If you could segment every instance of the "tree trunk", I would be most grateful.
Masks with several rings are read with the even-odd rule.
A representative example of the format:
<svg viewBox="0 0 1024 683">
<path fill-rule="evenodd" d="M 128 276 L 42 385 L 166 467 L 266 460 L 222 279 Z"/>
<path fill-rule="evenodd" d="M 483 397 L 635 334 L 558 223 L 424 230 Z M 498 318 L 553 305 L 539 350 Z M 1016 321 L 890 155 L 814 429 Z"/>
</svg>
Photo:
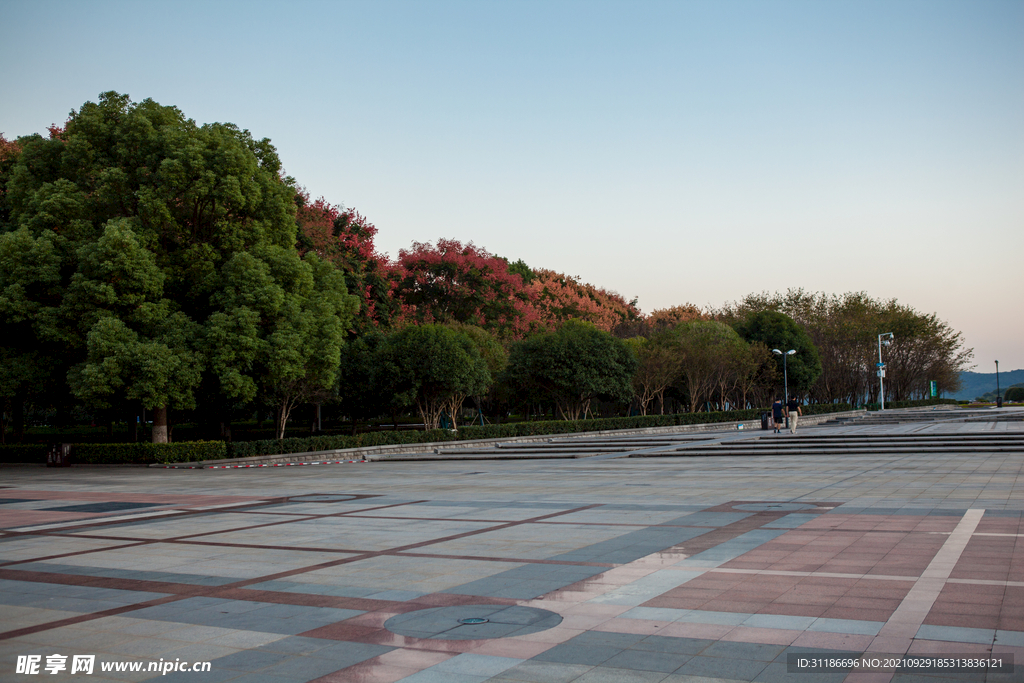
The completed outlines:
<svg viewBox="0 0 1024 683">
<path fill-rule="evenodd" d="M 153 422 L 152 433 L 152 443 L 169 443 L 168 422 L 168 408 L 164 406 L 155 408 L 152 411 Z"/>
<path fill-rule="evenodd" d="M 19 392 L 15 397 L 13 404 L 13 439 L 15 443 L 22 443 L 24 432 L 24 412 L 25 396 L 24 392 Z"/>
</svg>

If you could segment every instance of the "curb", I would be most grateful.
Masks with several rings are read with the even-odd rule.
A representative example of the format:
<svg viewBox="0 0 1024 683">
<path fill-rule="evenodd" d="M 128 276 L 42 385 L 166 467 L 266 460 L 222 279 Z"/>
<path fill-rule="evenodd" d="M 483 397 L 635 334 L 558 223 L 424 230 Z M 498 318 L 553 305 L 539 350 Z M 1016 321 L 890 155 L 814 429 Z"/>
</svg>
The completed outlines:
<svg viewBox="0 0 1024 683">
<path fill-rule="evenodd" d="M 340 464 L 394 460 L 404 462 L 417 460 L 436 461 L 462 458 L 455 453 L 435 453 L 435 449 L 452 450 L 494 446 L 498 444 L 546 442 L 553 439 L 572 439 L 602 436 L 627 436 L 651 434 L 751 431 L 760 431 L 760 421 L 743 420 L 743 421 L 596 431 L 457 441 L 447 441 L 363 447 L 322 451 L 191 462 L 153 464 L 148 467 L 163 469 L 239 469 L 274 466 L 321 464 Z M 816 424 L 841 417 L 853 417 L 868 414 L 864 409 L 800 417 L 801 425 Z M 400 457 L 408 454 L 424 454 L 423 458 Z M 497 457 L 493 459 L 522 460 L 509 454 L 507 458 Z"/>
</svg>

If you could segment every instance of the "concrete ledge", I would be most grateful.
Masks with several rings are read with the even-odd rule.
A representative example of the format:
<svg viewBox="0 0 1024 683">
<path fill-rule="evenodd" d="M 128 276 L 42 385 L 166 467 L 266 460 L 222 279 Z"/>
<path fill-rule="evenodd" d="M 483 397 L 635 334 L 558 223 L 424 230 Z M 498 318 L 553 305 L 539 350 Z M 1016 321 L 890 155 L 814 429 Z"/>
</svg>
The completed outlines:
<svg viewBox="0 0 1024 683">
<path fill-rule="evenodd" d="M 677 434 L 747 430 L 751 431 L 760 430 L 760 420 L 743 421 L 584 432 L 456 441 L 426 442 L 422 443 L 385 445 L 300 453 L 255 456 L 251 457 L 149 465 L 154 468 L 185 469 L 200 469 L 229 466 L 238 467 L 272 465 L 288 463 L 307 463 L 327 461 L 387 461 L 393 456 L 404 456 L 408 454 L 424 454 L 423 460 L 439 460 L 445 457 L 437 451 L 497 446 L 501 444 L 547 442 L 551 440 L 565 440 L 604 436 L 619 436 Z M 864 409 L 800 417 L 801 426 L 816 424 L 838 418 L 862 417 L 868 413 Z M 495 459 L 517 459 L 511 453 L 506 456 L 496 454 Z M 403 457 L 401 461 L 407 461 L 411 458 Z M 451 454 L 456 458 L 462 459 L 457 454 Z"/>
</svg>

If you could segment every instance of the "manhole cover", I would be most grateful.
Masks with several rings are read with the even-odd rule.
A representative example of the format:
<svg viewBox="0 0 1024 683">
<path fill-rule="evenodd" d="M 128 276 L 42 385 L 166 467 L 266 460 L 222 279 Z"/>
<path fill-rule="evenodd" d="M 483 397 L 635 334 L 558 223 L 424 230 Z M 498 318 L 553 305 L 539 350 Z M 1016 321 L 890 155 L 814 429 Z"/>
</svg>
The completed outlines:
<svg viewBox="0 0 1024 683">
<path fill-rule="evenodd" d="M 387 620 L 384 625 L 386 629 L 399 635 L 421 638 L 452 640 L 486 639 L 525 635 L 549 629 L 561 623 L 563 617 L 553 612 L 537 608 L 512 605 L 473 604 L 426 609 L 397 615 Z"/>
<path fill-rule="evenodd" d="M 356 495 L 333 494 L 324 494 L 320 495 L 310 495 L 293 497 L 289 498 L 289 502 L 335 502 L 352 500 L 356 498 Z"/>
<path fill-rule="evenodd" d="M 753 504 L 744 504 L 732 506 L 733 509 L 753 512 L 770 511 L 782 511 L 787 512 L 800 510 L 817 509 L 817 506 L 812 504 L 786 503 L 755 503 Z"/>
</svg>

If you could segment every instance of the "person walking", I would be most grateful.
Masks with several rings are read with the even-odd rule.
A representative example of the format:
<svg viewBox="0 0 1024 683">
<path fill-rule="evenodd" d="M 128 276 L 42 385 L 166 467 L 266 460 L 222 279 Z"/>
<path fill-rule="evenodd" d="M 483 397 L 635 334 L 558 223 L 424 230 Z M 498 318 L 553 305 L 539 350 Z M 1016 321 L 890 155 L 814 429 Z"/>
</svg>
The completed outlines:
<svg viewBox="0 0 1024 683">
<path fill-rule="evenodd" d="M 776 398 L 772 406 L 772 410 L 774 426 L 774 433 L 777 434 L 781 433 L 781 429 L 783 425 L 785 407 L 782 402 L 781 398 L 777 397 Z"/>
<path fill-rule="evenodd" d="M 790 396 L 786 408 L 786 415 L 789 420 L 789 426 L 791 434 L 796 434 L 798 417 L 802 415 L 802 411 L 799 403 L 795 396 Z"/>
</svg>

